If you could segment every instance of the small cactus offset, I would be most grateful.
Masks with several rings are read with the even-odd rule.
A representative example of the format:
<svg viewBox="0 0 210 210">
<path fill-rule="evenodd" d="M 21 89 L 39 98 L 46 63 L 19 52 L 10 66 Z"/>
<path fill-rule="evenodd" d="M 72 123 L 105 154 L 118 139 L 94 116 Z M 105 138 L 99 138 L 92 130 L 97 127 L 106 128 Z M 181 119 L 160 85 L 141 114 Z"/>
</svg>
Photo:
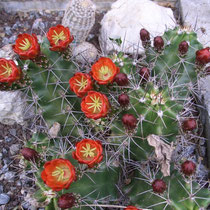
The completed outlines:
<svg viewBox="0 0 210 210">
<path fill-rule="evenodd" d="M 69 27 L 69 28 L 74 36 L 74 37 L 76 44 L 80 43 L 85 41 L 89 33 L 95 22 L 95 6 L 91 0 L 71 0 L 65 11 L 65 14 L 62 23 L 64 26 Z"/>
<path fill-rule="evenodd" d="M 197 96 L 196 89 L 198 76 L 202 76 L 206 63 L 210 62 L 209 48 L 203 49 L 201 44 L 197 41 L 195 33 L 176 28 L 165 32 L 163 36 L 154 37 L 154 46 L 151 46 L 150 33 L 145 29 L 140 29 L 140 38 L 145 49 L 145 55 L 134 60 L 131 55 L 127 55 L 122 52 L 114 53 L 100 58 L 94 63 L 80 68 L 80 64 L 75 62 L 68 48 L 69 44 L 74 40 L 71 33 L 67 27 L 60 25 L 50 28 L 42 43 L 38 43 L 35 35 L 21 34 L 12 49 L 19 55 L 18 66 L 12 66 L 11 61 L 3 60 L 0 64 L 0 80 L 10 83 L 19 79 L 17 72 L 27 68 L 26 74 L 30 80 L 30 84 L 22 90 L 28 95 L 30 106 L 35 107 L 36 117 L 41 118 L 43 123 L 42 128 L 36 126 L 36 132 L 20 152 L 25 160 L 26 170 L 33 167 L 35 180 L 38 189 L 34 196 L 37 201 L 37 206 L 50 210 L 57 209 L 104 209 L 108 208 L 127 209 L 177 209 L 177 210 L 206 208 L 210 201 L 206 180 L 196 183 L 197 171 L 197 163 L 190 159 L 182 159 L 178 161 L 172 161 L 173 151 L 180 139 L 197 138 L 199 127 L 199 119 L 194 113 L 193 97 Z"/>
</svg>

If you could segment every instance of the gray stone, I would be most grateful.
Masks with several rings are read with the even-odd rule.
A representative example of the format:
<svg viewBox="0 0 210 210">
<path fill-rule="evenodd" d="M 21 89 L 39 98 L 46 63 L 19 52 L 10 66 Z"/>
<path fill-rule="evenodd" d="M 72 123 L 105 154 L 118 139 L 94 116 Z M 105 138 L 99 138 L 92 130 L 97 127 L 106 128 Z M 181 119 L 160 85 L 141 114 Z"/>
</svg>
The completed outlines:
<svg viewBox="0 0 210 210">
<path fill-rule="evenodd" d="M 20 148 L 20 145 L 18 144 L 13 144 L 12 146 L 11 144 L 10 151 L 11 155 L 14 155 L 18 153 Z"/>
<path fill-rule="evenodd" d="M 10 137 L 6 136 L 5 137 L 5 141 L 8 143 L 12 141 L 12 139 Z"/>
<path fill-rule="evenodd" d="M 10 196 L 4 193 L 0 194 L 0 205 L 4 205 L 7 204 L 10 200 Z"/>
<path fill-rule="evenodd" d="M 7 26 L 5 28 L 5 33 L 9 36 L 12 34 L 11 27 Z"/>
<path fill-rule="evenodd" d="M 5 173 L 4 178 L 6 180 L 9 182 L 14 182 L 15 174 L 15 172 L 9 171 Z"/>
<path fill-rule="evenodd" d="M 8 152 L 4 147 L 2 150 L 2 152 L 5 156 Z"/>
<path fill-rule="evenodd" d="M 5 175 L 3 174 L 9 170 L 8 167 L 8 166 L 9 165 L 5 164 L 4 165 L 0 170 L 0 174 L 1 174 Z"/>
<path fill-rule="evenodd" d="M 10 129 L 9 131 L 11 135 L 16 136 L 16 129 Z"/>
<path fill-rule="evenodd" d="M 182 13 L 182 18 L 186 26 L 190 26 L 197 32 L 199 41 L 205 46 L 205 47 L 210 45 L 210 35 L 209 37 L 210 31 L 210 26 L 209 22 L 210 16 L 210 0 L 184 0 L 180 0 L 181 9 Z"/>
<path fill-rule="evenodd" d="M 3 185 L 0 185 L 0 193 L 3 193 Z"/>
<path fill-rule="evenodd" d="M 4 154 L 0 153 L 0 161 L 2 159 L 3 155 Z"/>
<path fill-rule="evenodd" d="M 17 38 L 17 35 L 14 35 L 9 38 L 9 42 L 10 44 L 14 44 Z"/>
</svg>

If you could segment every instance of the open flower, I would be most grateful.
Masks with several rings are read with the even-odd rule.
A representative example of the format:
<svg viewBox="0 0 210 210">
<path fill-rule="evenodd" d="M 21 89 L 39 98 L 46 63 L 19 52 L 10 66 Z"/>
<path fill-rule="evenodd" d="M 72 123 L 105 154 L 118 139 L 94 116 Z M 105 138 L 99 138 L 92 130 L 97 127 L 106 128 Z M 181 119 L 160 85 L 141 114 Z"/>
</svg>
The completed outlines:
<svg viewBox="0 0 210 210">
<path fill-rule="evenodd" d="M 87 118 L 98 119 L 106 116 L 108 112 L 110 107 L 108 99 L 105 95 L 95 91 L 89 91 L 87 96 L 83 98 L 81 105 L 81 109 L 85 114 Z"/>
<path fill-rule="evenodd" d="M 73 36 L 70 35 L 70 31 L 68 27 L 64 27 L 64 26 L 59 24 L 59 25 L 50 28 L 47 34 L 47 37 L 50 43 L 51 48 L 50 49 L 50 50 L 55 51 L 64 51 L 73 40 Z"/>
<path fill-rule="evenodd" d="M 56 159 L 46 162 L 44 166 L 44 170 L 42 171 L 41 176 L 42 179 L 48 187 L 55 191 L 59 191 L 63 189 L 68 189 L 71 183 L 75 180 L 76 180 L 75 169 L 74 167 L 69 160 L 59 158 L 61 159 Z"/>
<path fill-rule="evenodd" d="M 11 83 L 19 79 L 20 79 L 22 72 L 19 67 L 17 67 L 15 63 L 13 62 L 15 61 L 4 59 L 5 58 L 0 58 L 0 82 Z"/>
<path fill-rule="evenodd" d="M 119 67 L 118 67 L 114 64 L 110 58 L 102 57 L 94 64 L 93 64 L 92 68 L 91 73 L 94 79 L 100 84 L 106 84 L 111 83 L 114 79 L 115 76 L 120 72 Z"/>
<path fill-rule="evenodd" d="M 77 73 L 69 80 L 70 88 L 78 97 L 82 97 L 89 91 L 93 88 L 92 85 L 92 83 L 90 75 L 88 74 L 83 73 L 79 72 L 80 73 Z"/>
<path fill-rule="evenodd" d="M 30 35 L 25 33 L 23 34 L 18 35 L 15 45 L 13 45 L 13 49 L 15 53 L 17 53 L 20 57 L 21 59 L 25 60 L 29 59 L 33 59 L 37 57 L 40 51 L 40 45 L 39 47 L 37 36 L 34 34 Z"/>
<path fill-rule="evenodd" d="M 97 140 L 97 141 L 89 139 L 83 139 L 83 140 L 77 143 L 76 146 L 76 151 L 73 152 L 72 155 L 74 159 L 78 160 L 79 163 L 86 164 L 91 168 L 96 164 L 97 164 L 102 161 L 103 157 L 102 152 L 103 151 L 102 147 L 101 142 Z"/>
</svg>

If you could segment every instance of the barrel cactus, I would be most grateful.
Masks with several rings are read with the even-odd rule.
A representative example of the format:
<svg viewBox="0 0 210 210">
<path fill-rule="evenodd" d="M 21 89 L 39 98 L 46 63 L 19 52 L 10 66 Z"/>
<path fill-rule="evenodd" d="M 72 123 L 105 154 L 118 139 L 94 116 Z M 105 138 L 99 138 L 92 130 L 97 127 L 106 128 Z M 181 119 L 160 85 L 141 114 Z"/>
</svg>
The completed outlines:
<svg viewBox="0 0 210 210">
<path fill-rule="evenodd" d="M 209 199 L 209 193 L 207 189 L 205 180 L 201 183 L 196 183 L 197 165 L 191 160 L 172 161 L 173 151 L 176 146 L 180 144 L 181 139 L 186 139 L 188 135 L 196 138 L 199 128 L 199 118 L 194 114 L 193 101 L 196 96 L 197 77 L 203 75 L 205 64 L 210 61 L 209 49 L 202 49 L 202 45 L 197 41 L 196 34 L 179 28 L 166 31 L 162 37 L 155 37 L 153 47 L 151 43 L 149 33 L 144 29 L 140 31 L 140 38 L 145 49 L 145 55 L 134 60 L 131 55 L 127 55 L 122 52 L 115 52 L 100 58 L 93 65 L 80 68 L 66 48 L 72 40 L 71 34 L 67 28 L 60 25 L 48 32 L 42 43 L 38 43 L 35 36 L 21 35 L 13 47 L 19 56 L 18 65 L 31 81 L 23 90 L 28 96 L 30 106 L 35 106 L 36 117 L 42 118 L 45 130 L 40 130 L 38 126 L 34 135 L 26 144 L 22 151 L 26 167 L 35 169 L 34 175 L 37 191 L 34 195 L 39 206 L 43 206 L 47 209 L 104 209 L 108 208 L 129 209 L 147 208 L 152 209 L 196 209 L 208 207 Z"/>
</svg>

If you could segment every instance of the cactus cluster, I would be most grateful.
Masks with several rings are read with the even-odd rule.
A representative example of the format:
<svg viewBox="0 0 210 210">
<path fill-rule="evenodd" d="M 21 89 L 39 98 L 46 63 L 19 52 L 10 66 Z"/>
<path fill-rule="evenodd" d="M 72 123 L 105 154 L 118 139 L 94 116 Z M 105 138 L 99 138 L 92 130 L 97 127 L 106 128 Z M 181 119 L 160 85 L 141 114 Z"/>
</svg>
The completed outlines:
<svg viewBox="0 0 210 210">
<path fill-rule="evenodd" d="M 51 34 L 40 43 L 40 52 L 36 58 L 28 56 L 20 58 L 18 62 L 21 69 L 28 69 L 24 71 L 30 79 L 30 85 L 23 90 L 28 96 L 30 106 L 35 106 L 36 118 L 42 118 L 45 125 L 45 132 L 38 129 L 22 150 L 22 154 L 26 161 L 26 165 L 36 170 L 35 177 L 38 189 L 34 196 L 42 207 L 49 210 L 58 209 L 104 209 L 108 208 L 129 209 L 147 208 L 152 209 L 197 209 L 207 207 L 209 202 L 209 193 L 205 183 L 196 183 L 196 164 L 191 160 L 184 160 L 172 162 L 171 158 L 173 149 L 181 137 L 189 135 L 196 136 L 198 128 L 199 119 L 193 113 L 193 97 L 197 97 L 196 93 L 197 77 L 203 74 L 206 65 L 210 60 L 209 49 L 202 49 L 202 45 L 197 41 L 196 34 L 177 28 L 166 31 L 162 37 L 154 37 L 154 47 L 151 44 L 149 32 L 144 29 L 140 31 L 140 38 L 145 48 L 145 55 L 134 60 L 131 55 L 127 55 L 122 52 L 114 53 L 101 58 L 95 63 L 82 68 L 73 59 L 64 49 L 67 37 L 71 38 L 65 31 L 65 27 L 58 26 L 53 29 L 57 32 Z M 30 37 L 24 36 L 23 42 L 20 49 L 21 40 L 17 41 L 15 47 L 26 52 L 33 44 Z M 55 49 L 51 42 L 55 44 Z"/>
</svg>

